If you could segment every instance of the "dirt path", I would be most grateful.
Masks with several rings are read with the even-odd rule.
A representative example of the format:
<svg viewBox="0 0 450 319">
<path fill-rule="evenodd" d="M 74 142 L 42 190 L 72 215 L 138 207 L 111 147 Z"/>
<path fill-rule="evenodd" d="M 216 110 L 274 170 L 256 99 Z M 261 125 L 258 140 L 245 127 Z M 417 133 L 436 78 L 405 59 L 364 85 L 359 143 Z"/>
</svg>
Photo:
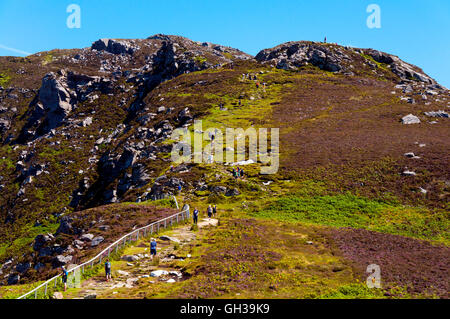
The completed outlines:
<svg viewBox="0 0 450 319">
<path fill-rule="evenodd" d="M 127 248 L 120 262 L 112 262 L 112 269 L 113 279 L 107 282 L 103 276 L 103 270 L 100 274 L 82 282 L 80 288 L 64 293 L 64 297 L 69 299 L 86 298 L 96 298 L 104 294 L 109 295 L 114 295 L 114 289 L 132 288 L 135 287 L 140 278 L 151 278 L 155 280 L 172 282 L 183 280 L 183 275 L 179 270 L 171 268 L 168 264 L 175 259 L 183 259 L 177 255 L 174 246 L 177 245 L 181 247 L 193 241 L 197 238 L 197 233 L 191 230 L 191 223 L 171 230 L 168 236 L 171 240 L 163 240 L 156 237 L 158 244 L 158 250 L 159 264 L 152 261 L 149 255 L 149 240 L 142 241 L 131 247 Z M 198 228 L 213 227 L 218 225 L 218 220 L 206 218 L 198 221 Z M 129 254 L 134 251 L 138 253 Z"/>
</svg>

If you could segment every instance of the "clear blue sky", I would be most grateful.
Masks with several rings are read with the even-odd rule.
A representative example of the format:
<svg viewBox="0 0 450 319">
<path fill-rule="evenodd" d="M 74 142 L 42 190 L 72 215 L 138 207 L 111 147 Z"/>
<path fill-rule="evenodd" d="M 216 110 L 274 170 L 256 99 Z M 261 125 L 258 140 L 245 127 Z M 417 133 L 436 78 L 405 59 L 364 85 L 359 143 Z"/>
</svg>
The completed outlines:
<svg viewBox="0 0 450 319">
<path fill-rule="evenodd" d="M 329 42 L 368 48 L 374 48 L 397 55 L 406 61 L 417 65 L 443 85 L 450 88 L 450 0 L 444 0 L 283 0 L 126 0 L 120 1 L 106 0 L 0 0 L 0 55 L 24 55 L 4 47 L 32 53 L 59 48 L 72 48 L 87 47 L 98 38 L 144 38 L 157 33 L 182 35 L 197 41 L 207 41 L 234 47 L 254 55 L 260 50 L 288 41 L 301 40 L 321 41 L 326 35 Z M 69 29 L 66 25 L 67 16 L 66 9 L 69 4 L 78 4 L 81 8 L 81 29 Z M 381 29 L 370 29 L 366 26 L 367 6 L 373 3 L 381 7 Z"/>
</svg>

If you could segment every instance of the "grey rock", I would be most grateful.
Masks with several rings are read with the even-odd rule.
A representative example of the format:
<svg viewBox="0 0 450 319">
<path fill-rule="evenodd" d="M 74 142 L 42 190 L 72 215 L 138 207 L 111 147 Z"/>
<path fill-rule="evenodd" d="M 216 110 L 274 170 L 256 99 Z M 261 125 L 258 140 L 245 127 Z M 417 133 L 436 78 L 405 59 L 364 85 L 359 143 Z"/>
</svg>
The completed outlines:
<svg viewBox="0 0 450 319">
<path fill-rule="evenodd" d="M 81 124 L 82 124 L 83 127 L 86 127 L 92 124 L 92 117 L 88 117 L 84 119 Z"/>
<path fill-rule="evenodd" d="M 104 39 L 99 39 L 92 44 L 91 49 L 99 51 L 105 51 L 114 54 L 133 54 L 139 47 L 136 45 L 132 44 L 132 42 L 126 40 Z"/>
<path fill-rule="evenodd" d="M 22 274 L 26 272 L 27 270 L 31 268 L 31 264 L 30 262 L 26 262 L 24 263 L 20 263 L 16 265 L 16 271 Z"/>
<path fill-rule="evenodd" d="M 121 257 L 121 261 L 122 260 L 130 262 L 134 262 L 140 259 L 138 258 L 140 257 L 133 255 L 125 255 Z"/>
<path fill-rule="evenodd" d="M 84 242 L 89 242 L 93 240 L 95 236 L 93 234 L 87 233 L 85 234 L 83 234 L 79 239 Z"/>
<path fill-rule="evenodd" d="M 216 186 L 211 189 L 211 190 L 216 193 L 225 193 L 227 192 L 227 188 L 224 186 Z"/>
<path fill-rule="evenodd" d="M 402 175 L 407 176 L 416 176 L 417 174 L 415 172 L 406 170 L 402 172 Z"/>
<path fill-rule="evenodd" d="M 104 238 L 102 236 L 98 236 L 94 238 L 91 243 L 91 246 L 94 247 L 98 246 L 100 243 L 104 241 Z"/>
<path fill-rule="evenodd" d="M 14 285 L 19 283 L 20 279 L 20 275 L 18 274 L 11 274 L 10 276 L 9 274 L 7 281 L 8 285 Z"/>
<path fill-rule="evenodd" d="M 52 241 L 55 238 L 50 234 L 46 234 L 48 235 L 39 234 L 41 235 L 36 236 L 34 242 L 33 248 L 35 251 L 39 251 L 42 247 Z"/>
<path fill-rule="evenodd" d="M 424 112 L 425 115 L 431 117 L 445 118 L 449 118 L 449 113 L 441 110 L 438 111 Z"/>
<path fill-rule="evenodd" d="M 67 256 L 59 255 L 55 257 L 54 258 L 52 261 L 53 268 L 57 268 L 65 265 L 71 262 L 73 257 L 71 256 Z"/>
<path fill-rule="evenodd" d="M 326 46 L 310 42 L 300 41 L 302 42 L 288 42 L 275 47 L 271 49 L 266 49 L 261 51 L 256 55 L 255 59 L 260 62 L 275 64 L 277 68 L 288 70 L 311 64 L 327 71 L 336 72 L 343 69 L 342 61 L 351 59 L 340 49 L 333 49 Z"/>
<path fill-rule="evenodd" d="M 420 119 L 418 117 L 411 114 L 408 115 L 403 117 L 402 119 L 402 123 L 408 125 L 413 124 L 417 124 L 421 123 Z"/>
<path fill-rule="evenodd" d="M 240 192 L 235 188 L 231 189 L 229 189 L 225 194 L 225 196 L 230 196 L 228 197 L 236 196 L 240 195 Z"/>
<path fill-rule="evenodd" d="M 178 243 L 180 243 L 180 240 L 179 239 L 164 235 L 162 236 L 160 236 L 159 239 L 165 241 L 172 241 Z"/>
</svg>

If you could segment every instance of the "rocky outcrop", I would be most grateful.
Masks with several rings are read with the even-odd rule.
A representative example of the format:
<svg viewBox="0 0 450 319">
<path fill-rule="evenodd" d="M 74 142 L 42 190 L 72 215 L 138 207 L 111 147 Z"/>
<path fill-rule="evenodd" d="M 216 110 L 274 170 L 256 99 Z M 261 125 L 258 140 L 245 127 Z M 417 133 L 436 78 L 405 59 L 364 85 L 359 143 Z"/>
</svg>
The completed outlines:
<svg viewBox="0 0 450 319">
<path fill-rule="evenodd" d="M 389 65 L 392 72 L 398 76 L 403 80 L 414 80 L 422 82 L 429 84 L 436 84 L 436 81 L 427 75 L 419 68 L 403 61 L 396 56 L 385 53 L 377 50 L 369 49 L 363 49 L 362 51 L 366 54 L 372 57 L 375 61 Z"/>
<path fill-rule="evenodd" d="M 95 91 L 99 91 L 103 93 L 110 93 L 112 89 L 112 81 L 97 76 L 93 77 L 63 70 L 60 70 L 58 73 L 50 72 L 43 77 L 41 86 L 38 93 L 30 104 L 29 118 L 22 130 L 18 140 L 21 143 L 41 136 L 62 125 L 77 105 L 77 103 L 87 100 L 89 94 Z M 86 119 L 79 124 L 86 126 L 92 124 L 92 119 Z"/>
<path fill-rule="evenodd" d="M 354 68 L 353 64 L 360 54 L 365 58 L 364 64 L 373 69 L 379 68 L 373 61 L 387 65 L 389 69 L 403 81 L 416 81 L 425 83 L 429 85 L 436 85 L 436 81 L 427 75 L 419 68 L 403 61 L 396 56 L 372 49 L 359 49 L 341 46 L 334 44 L 329 44 L 303 41 L 297 42 L 288 42 L 270 49 L 266 49 L 259 52 L 255 58 L 259 62 L 272 64 L 280 69 L 291 70 L 295 70 L 306 65 L 310 64 L 326 71 L 337 72 L 348 74 L 353 74 Z M 366 59 L 365 56 L 370 56 L 373 60 Z"/>
<path fill-rule="evenodd" d="M 256 55 L 255 59 L 260 62 L 273 64 L 280 69 L 292 70 L 306 65 L 311 64 L 327 71 L 336 72 L 344 69 L 343 60 L 351 60 L 345 52 L 343 48 L 335 47 L 337 46 L 330 47 L 311 42 L 300 41 L 302 42 L 289 42 L 270 49 L 266 49 L 261 51 Z"/>
<path fill-rule="evenodd" d="M 140 47 L 132 43 L 132 41 L 128 40 L 103 39 L 99 39 L 92 44 L 91 49 L 99 51 L 105 51 L 114 54 L 133 54 Z"/>
</svg>

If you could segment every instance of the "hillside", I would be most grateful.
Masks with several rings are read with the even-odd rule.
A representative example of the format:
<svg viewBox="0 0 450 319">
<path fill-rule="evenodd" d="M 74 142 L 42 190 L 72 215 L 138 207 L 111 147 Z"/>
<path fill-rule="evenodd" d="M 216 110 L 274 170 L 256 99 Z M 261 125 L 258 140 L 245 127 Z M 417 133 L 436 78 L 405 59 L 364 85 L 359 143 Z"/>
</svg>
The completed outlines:
<svg viewBox="0 0 450 319">
<path fill-rule="evenodd" d="M 387 292 L 387 296 L 436 296 L 448 298 L 448 243 L 450 188 L 449 122 L 450 92 L 418 68 L 384 52 L 306 41 L 290 42 L 262 51 L 254 57 L 232 48 L 209 43 L 200 43 L 178 36 L 157 35 L 144 39 L 100 39 L 89 48 L 42 52 L 24 58 L 0 57 L 0 257 L 3 284 L 27 283 L 46 278 L 61 264 L 76 263 L 93 252 L 76 244 L 83 234 L 90 233 L 103 238 L 103 245 L 136 226 L 173 212 L 171 208 L 155 207 L 153 200 L 177 195 L 179 201 L 204 210 L 209 203 L 218 204 L 220 214 L 220 227 L 201 232 L 200 243 L 191 245 L 192 262 L 178 267 L 189 274 L 189 279 L 164 292 L 164 297 L 229 297 L 238 293 L 245 297 L 313 297 L 338 296 L 349 287 L 352 294 L 362 293 L 357 283 L 365 281 L 367 264 L 379 263 L 388 287 L 407 291 Z M 260 175 L 261 162 L 244 166 L 245 177 L 235 180 L 231 174 L 231 167 L 223 164 L 180 164 L 171 169 L 172 131 L 185 126 L 194 136 L 193 122 L 200 119 L 204 131 L 209 128 L 280 128 L 280 167 L 275 175 Z M 126 217 L 113 222 L 113 213 Z M 146 288 L 149 297 L 160 296 Z"/>
</svg>

